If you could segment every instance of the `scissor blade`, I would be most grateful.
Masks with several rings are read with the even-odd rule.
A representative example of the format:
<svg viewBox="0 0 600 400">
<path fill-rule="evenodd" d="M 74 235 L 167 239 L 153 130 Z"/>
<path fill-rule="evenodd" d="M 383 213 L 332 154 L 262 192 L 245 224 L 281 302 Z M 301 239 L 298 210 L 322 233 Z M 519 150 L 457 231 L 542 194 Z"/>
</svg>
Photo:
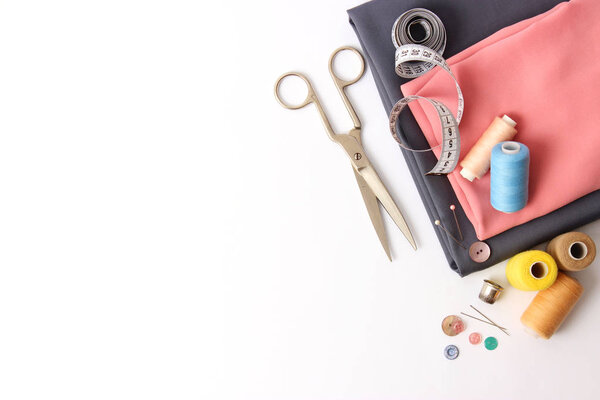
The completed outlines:
<svg viewBox="0 0 600 400">
<path fill-rule="evenodd" d="M 365 180 L 373 193 L 381 203 L 395 223 L 415 250 L 417 249 L 413 236 L 400 211 L 394 202 L 391 196 L 388 192 L 383 183 L 372 166 L 370 165 L 358 170 L 358 172 Z"/>
<path fill-rule="evenodd" d="M 387 238 L 377 198 L 371 190 L 369 186 L 360 174 L 354 169 L 356 179 L 371 220 L 380 241 L 390 261 L 392 260 Z"/>
</svg>

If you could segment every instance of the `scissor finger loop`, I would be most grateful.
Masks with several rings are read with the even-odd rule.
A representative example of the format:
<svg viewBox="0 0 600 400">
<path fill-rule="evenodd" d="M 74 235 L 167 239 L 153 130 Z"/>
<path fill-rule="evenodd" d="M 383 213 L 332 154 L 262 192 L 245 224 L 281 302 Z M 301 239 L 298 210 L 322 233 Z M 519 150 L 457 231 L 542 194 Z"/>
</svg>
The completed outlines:
<svg viewBox="0 0 600 400">
<path fill-rule="evenodd" d="M 277 79 L 275 86 L 275 97 L 284 108 L 296 110 L 313 102 L 319 114 L 330 139 L 341 146 L 349 158 L 353 167 L 356 179 L 373 225 L 386 254 L 391 262 L 391 256 L 384 227 L 379 204 L 380 203 L 416 251 L 416 245 L 409 228 L 402 214 L 369 161 L 361 144 L 361 124 L 357 114 L 346 93 L 345 88 L 357 82 L 364 75 L 366 66 L 364 58 L 358 50 L 349 46 L 344 46 L 335 50 L 329 58 L 329 71 L 338 92 L 353 122 L 354 126 L 348 133 L 342 134 L 335 133 L 328 118 L 308 78 L 301 73 L 293 72 L 286 73 Z M 281 83 L 286 77 L 294 76 L 303 80 L 307 86 L 308 92 L 306 99 L 301 104 L 289 104 L 282 99 L 279 92 Z M 350 51 L 356 55 L 360 62 L 360 71 L 353 79 L 347 80 L 338 77 L 334 70 L 335 57 L 343 51 Z"/>
<path fill-rule="evenodd" d="M 307 77 L 300 73 L 296 72 L 287 72 L 279 77 L 276 82 L 275 86 L 274 91 L 275 96 L 280 105 L 287 109 L 295 110 L 304 107 L 309 104 L 313 102 L 315 98 L 315 94 L 311 84 Z M 280 86 L 283 81 L 289 77 L 297 77 L 303 80 L 307 87 L 307 94 L 305 99 L 299 104 L 290 104 L 285 101 L 280 94 Z"/>
<path fill-rule="evenodd" d="M 353 47 L 349 46 L 344 46 L 335 50 L 331 55 L 329 61 L 329 70 L 332 77 L 336 83 L 338 85 L 342 88 L 344 88 L 355 83 L 363 77 L 365 70 L 365 63 L 364 59 L 362 55 L 358 50 Z M 341 78 L 335 73 L 334 66 L 335 58 L 344 51 L 350 51 L 355 54 L 358 58 L 360 62 L 360 70 L 358 74 L 355 78 L 350 80 L 346 80 Z"/>
</svg>

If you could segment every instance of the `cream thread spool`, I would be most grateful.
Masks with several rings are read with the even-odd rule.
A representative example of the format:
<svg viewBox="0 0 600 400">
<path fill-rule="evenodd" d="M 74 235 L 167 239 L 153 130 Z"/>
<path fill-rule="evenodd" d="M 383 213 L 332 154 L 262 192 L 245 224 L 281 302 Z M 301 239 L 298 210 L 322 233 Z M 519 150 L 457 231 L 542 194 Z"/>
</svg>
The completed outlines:
<svg viewBox="0 0 600 400">
<path fill-rule="evenodd" d="M 521 317 L 522 324 L 526 326 L 528 330 L 545 339 L 549 339 L 561 325 L 581 296 L 584 290 L 580 283 L 575 279 L 570 277 L 560 271 L 554 284 L 548 288 L 539 292 L 534 298 Z"/>
<path fill-rule="evenodd" d="M 491 153 L 492 148 L 497 144 L 504 141 L 509 141 L 516 135 L 517 131 L 514 127 L 518 124 L 505 114 L 502 118 L 496 116 L 490 125 L 471 149 L 464 159 L 460 163 L 462 169 L 460 173 L 464 178 L 472 182 L 476 178 L 480 179 L 490 169 Z"/>
<path fill-rule="evenodd" d="M 566 271 L 580 271 L 588 267 L 594 261 L 596 254 L 596 247 L 594 241 L 587 234 L 579 232 L 570 232 L 558 236 L 551 240 L 548 244 L 546 251 L 553 256 L 557 263 L 559 269 Z"/>
</svg>

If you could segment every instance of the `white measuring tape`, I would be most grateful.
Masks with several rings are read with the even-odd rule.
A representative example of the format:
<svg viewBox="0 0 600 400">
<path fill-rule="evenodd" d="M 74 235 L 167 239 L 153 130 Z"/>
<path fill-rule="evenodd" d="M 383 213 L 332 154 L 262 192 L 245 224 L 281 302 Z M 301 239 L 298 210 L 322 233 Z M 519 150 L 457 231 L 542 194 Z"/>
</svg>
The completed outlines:
<svg viewBox="0 0 600 400">
<path fill-rule="evenodd" d="M 416 8 L 407 11 L 397 18 L 392 29 L 392 41 L 396 49 L 407 44 L 419 44 L 433 50 L 440 55 L 444 52 L 446 44 L 446 33 L 444 25 L 437 15 L 426 9 L 420 8 Z M 429 63 L 418 63 L 419 68 L 417 73 L 421 74 L 428 71 L 435 66 Z M 413 28 L 421 28 L 422 32 L 414 32 L 421 35 L 421 37 L 415 35 L 412 31 Z M 396 71 L 401 76 L 409 78 L 417 76 L 413 74 L 409 76 L 404 76 L 402 71 Z M 396 57 L 398 56 L 398 52 L 396 52 Z M 395 66 L 398 67 L 398 62 Z M 411 65 L 406 66 L 411 68 Z"/>
<path fill-rule="evenodd" d="M 424 74 L 436 66 L 440 67 L 450 74 L 455 83 L 458 96 L 458 110 L 455 118 L 452 112 L 440 101 L 420 96 L 407 96 L 398 101 L 391 110 L 390 117 L 390 130 L 394 138 L 404 149 L 414 152 L 423 152 L 432 150 L 432 148 L 423 150 L 414 150 L 403 144 L 397 133 L 396 125 L 399 115 L 409 102 L 421 99 L 430 102 L 434 107 L 439 116 L 442 129 L 442 149 L 438 163 L 426 175 L 444 175 L 452 172 L 458 163 L 460 152 L 460 138 L 458 127 L 464 111 L 464 97 L 457 81 L 446 62 L 440 54 L 445 49 L 446 41 L 445 29 L 441 21 L 435 14 L 428 10 L 419 8 L 410 10 L 403 14 L 395 21 L 392 32 L 392 40 L 396 48 L 395 69 L 398 75 L 405 78 L 414 78 Z M 414 27 L 421 27 L 423 36 L 419 38 L 410 30 Z"/>
</svg>

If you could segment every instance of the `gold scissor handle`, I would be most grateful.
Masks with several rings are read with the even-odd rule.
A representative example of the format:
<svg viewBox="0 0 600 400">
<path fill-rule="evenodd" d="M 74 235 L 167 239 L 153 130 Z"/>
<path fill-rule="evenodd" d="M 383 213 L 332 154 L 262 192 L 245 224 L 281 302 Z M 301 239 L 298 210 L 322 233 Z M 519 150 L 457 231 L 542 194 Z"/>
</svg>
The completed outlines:
<svg viewBox="0 0 600 400">
<path fill-rule="evenodd" d="M 357 115 L 344 90 L 346 87 L 355 83 L 364 75 L 365 69 L 365 62 L 361 53 L 355 48 L 348 46 L 344 46 L 335 50 L 330 57 L 329 62 L 329 71 L 336 87 L 351 117 L 355 128 L 351 130 L 349 134 L 360 142 L 360 130 L 361 124 Z M 297 72 L 287 72 L 279 77 L 276 81 L 274 89 L 275 96 L 280 105 L 287 109 L 296 110 L 304 107 L 312 103 L 314 103 L 321 117 L 322 121 L 331 140 L 338 141 L 340 136 L 335 133 L 328 119 L 312 85 L 306 76 Z M 361 64 L 361 68 L 359 74 L 353 79 L 347 81 L 338 77 L 335 73 L 333 66 L 336 56 L 343 51 L 350 51 L 357 55 Z M 303 80 L 306 84 L 308 93 L 304 101 L 298 104 L 289 104 L 280 96 L 280 85 L 287 77 L 297 77 Z"/>
<path fill-rule="evenodd" d="M 362 55 L 356 48 L 349 46 L 342 46 L 334 51 L 331 55 L 329 59 L 329 71 L 331 76 L 335 83 L 338 88 L 344 88 L 355 83 L 362 78 L 364 74 L 366 65 L 365 66 L 365 61 Z M 350 51 L 357 55 L 360 62 L 360 70 L 357 76 L 351 80 L 347 81 L 337 76 L 335 72 L 334 67 L 335 58 L 343 51 Z"/>
<path fill-rule="evenodd" d="M 289 72 L 282 75 L 277 79 L 274 90 L 275 96 L 278 102 L 285 108 L 295 110 L 302 108 L 309 104 L 314 103 L 321 117 L 324 126 L 331 140 L 336 141 L 336 135 L 313 88 L 313 87 L 308 78 L 303 74 L 296 72 Z M 308 93 L 304 101 L 299 104 L 290 104 L 284 101 L 280 95 L 279 90 L 281 82 L 286 78 L 293 76 L 297 77 L 303 80 L 307 86 Z"/>
<path fill-rule="evenodd" d="M 329 58 L 329 72 L 340 95 L 353 121 L 355 129 L 354 135 L 358 135 L 361 133 L 357 130 L 361 128 L 361 124 L 357 114 L 347 96 L 344 89 L 360 80 L 364 74 L 366 65 L 364 58 L 358 50 L 350 46 L 342 46 L 334 51 Z M 360 70 L 357 76 L 350 80 L 345 80 L 337 76 L 334 69 L 335 58 L 343 51 L 350 51 L 357 55 L 360 62 Z"/>
<path fill-rule="evenodd" d="M 279 77 L 276 82 L 274 90 L 274 93 L 277 100 L 284 108 L 294 110 L 302 108 L 311 103 L 315 102 L 316 96 L 313 88 L 310 82 L 306 76 L 300 73 L 296 72 L 287 72 Z M 281 83 L 287 78 L 293 76 L 298 77 L 304 81 L 307 87 L 307 95 L 304 101 L 299 104 L 290 104 L 284 101 L 279 92 Z"/>
</svg>

